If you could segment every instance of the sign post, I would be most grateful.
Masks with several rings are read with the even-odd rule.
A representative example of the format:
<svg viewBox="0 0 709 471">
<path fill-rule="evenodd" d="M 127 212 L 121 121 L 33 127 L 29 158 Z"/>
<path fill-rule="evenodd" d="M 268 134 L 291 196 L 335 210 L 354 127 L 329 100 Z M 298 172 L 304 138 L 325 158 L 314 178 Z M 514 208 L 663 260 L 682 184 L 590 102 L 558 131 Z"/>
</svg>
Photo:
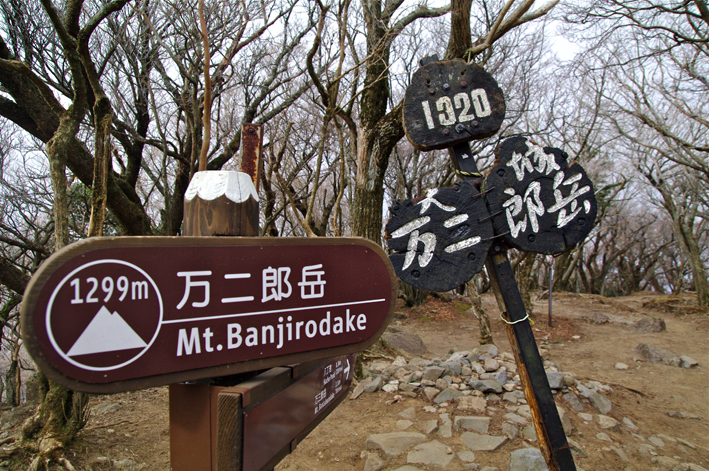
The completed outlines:
<svg viewBox="0 0 709 471">
<path fill-rule="evenodd" d="M 230 471 L 269 469 L 334 409 L 344 397 L 352 379 L 355 355 L 377 341 L 392 317 L 398 288 L 389 259 L 380 246 L 362 238 L 258 238 L 258 185 L 261 126 L 245 125 L 242 166 L 250 172 L 197 172 L 185 195 L 184 237 L 117 237 L 91 238 L 66 247 L 49 258 L 36 273 L 25 292 L 21 315 L 23 339 L 30 354 L 48 378 L 73 390 L 94 393 L 113 393 L 170 384 L 171 470 Z M 258 445 L 266 435 L 272 436 L 267 447 Z M 278 421 L 279 433 L 272 431 Z"/>
<path fill-rule="evenodd" d="M 448 148 L 455 168 L 464 181 L 449 189 L 432 189 L 423 198 L 394 203 L 386 229 L 391 250 L 395 252 L 390 257 L 399 278 L 421 289 L 446 291 L 463 284 L 486 265 L 494 288 L 504 302 L 507 331 L 515 356 L 542 453 L 551 471 L 575 471 L 575 465 L 548 382 L 507 253 L 508 247 L 537 253 L 556 254 L 566 251 L 582 240 L 593 227 L 597 209 L 592 185 L 581 165 L 567 165 L 567 155 L 559 149 L 541 147 L 523 137 L 506 139 L 497 150 L 497 163 L 484 178 L 479 172 L 469 144 L 470 140 L 492 136 L 499 130 L 505 113 L 504 97 L 493 78 L 479 67 L 460 60 L 440 61 L 435 56 L 423 60 L 406 93 L 404 108 L 404 123 L 407 136 L 416 148 L 424 151 Z"/>
</svg>

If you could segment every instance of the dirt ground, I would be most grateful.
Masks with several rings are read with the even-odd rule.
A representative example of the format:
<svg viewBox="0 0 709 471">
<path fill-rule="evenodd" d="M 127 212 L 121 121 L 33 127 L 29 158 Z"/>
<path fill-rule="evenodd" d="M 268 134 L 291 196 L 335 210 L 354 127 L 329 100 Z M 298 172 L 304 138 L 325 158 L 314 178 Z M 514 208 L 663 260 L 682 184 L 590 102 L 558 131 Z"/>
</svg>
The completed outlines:
<svg viewBox="0 0 709 471">
<path fill-rule="evenodd" d="M 613 392 L 605 394 L 614 404 L 608 415 L 620 421 L 627 416 L 639 429 L 635 435 L 624 429 L 607 432 L 613 443 L 598 439 L 596 435 L 602 431 L 596 423 L 583 421 L 566 405 L 574 430 L 568 436 L 584 449 L 586 457 L 575 457 L 577 465 L 586 470 L 671 470 L 673 466 L 655 457 L 639 455 L 637 446 L 652 435 L 662 434 L 690 442 L 694 448 L 666 440 L 665 446 L 657 449 L 660 456 L 709 468 L 709 320 L 708 314 L 662 312 L 642 306 L 661 297 L 649 294 L 613 299 L 592 295 L 555 294 L 553 308 L 554 328 L 547 327 L 547 300 L 535 301 L 536 322 L 533 327 L 543 357 L 556 363 L 562 371 L 575 373 L 581 381 L 598 381 L 613 388 Z M 168 388 L 156 388 L 137 392 L 92 398 L 93 412 L 88 425 L 65 455 L 77 470 L 139 469 L 169 471 Z M 356 401 L 347 399 L 277 466 L 276 470 L 339 471 L 362 471 L 365 461 L 362 456 L 368 434 L 394 432 L 402 410 L 413 406 L 420 418 L 427 418 L 422 406 L 429 404 L 422 398 L 406 398 L 389 406 L 393 396 L 385 392 L 361 395 Z M 431 298 L 427 304 L 413 309 L 402 309 L 394 322 L 418 334 L 427 346 L 426 358 L 444 358 L 453 350 L 470 350 L 478 345 L 477 319 L 464 311 L 470 306 L 458 301 L 447 303 Z M 640 361 L 633 351 L 640 342 L 694 358 L 700 366 L 688 369 Z M 517 437 L 494 452 L 475 452 L 475 464 L 493 467 L 507 471 L 511 451 L 536 444 Z M 501 351 L 511 352 L 494 298 L 486 294 L 483 303 L 492 320 L 494 340 Z M 628 325 L 647 316 L 664 318 L 668 330 L 658 333 L 636 333 Z M 15 433 L 21 419 L 3 414 L 0 444 Z M 492 419 L 491 434 L 498 434 L 505 408 L 499 404 L 487 408 Z M 455 433 L 451 439 L 438 439 L 457 452 L 467 449 Z M 384 469 L 391 470 L 407 464 L 405 455 L 388 459 Z M 611 322 L 598 325 L 587 320 L 595 313 L 605 314 Z M 669 411 L 680 411 L 695 418 L 672 418 Z M 627 462 L 609 447 L 619 447 L 627 456 Z M 613 368 L 618 361 L 630 366 L 626 371 Z M 456 470 L 460 463 L 453 460 L 446 469 Z M 583 412 L 598 414 L 589 404 Z M 10 469 L 27 469 L 13 464 Z M 0 464 L 0 469 L 7 468 L 7 461 Z M 557 395 L 558 404 L 565 406 Z"/>
</svg>

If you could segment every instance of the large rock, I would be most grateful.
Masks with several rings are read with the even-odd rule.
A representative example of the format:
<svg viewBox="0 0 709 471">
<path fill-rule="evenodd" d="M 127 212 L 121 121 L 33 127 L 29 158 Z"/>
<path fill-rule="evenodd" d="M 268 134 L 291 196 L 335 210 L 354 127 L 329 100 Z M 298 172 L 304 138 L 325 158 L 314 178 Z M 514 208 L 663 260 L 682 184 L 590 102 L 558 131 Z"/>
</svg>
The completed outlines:
<svg viewBox="0 0 709 471">
<path fill-rule="evenodd" d="M 464 444 L 470 449 L 474 451 L 494 451 L 507 441 L 507 437 L 483 435 L 472 432 L 464 432 L 460 437 Z"/>
<path fill-rule="evenodd" d="M 390 325 L 382 335 L 382 338 L 387 342 L 393 346 L 413 355 L 421 355 L 426 351 L 426 347 L 423 341 L 419 336 L 404 328 L 396 326 Z"/>
<path fill-rule="evenodd" d="M 465 396 L 458 399 L 457 404 L 457 410 L 471 410 L 479 412 L 484 412 L 488 403 L 484 397 L 479 397 L 470 395 L 472 396 Z"/>
<path fill-rule="evenodd" d="M 454 456 L 452 453 L 448 454 L 448 447 L 442 443 L 436 440 L 430 442 L 421 444 L 416 446 L 413 451 L 409 452 L 407 456 L 407 463 L 418 464 L 422 464 L 437 467 L 445 468 L 450 462 Z"/>
<path fill-rule="evenodd" d="M 651 346 L 642 342 L 635 348 L 635 353 L 649 361 L 655 363 L 663 363 L 672 366 L 680 366 L 681 362 L 680 358 L 668 351 L 660 348 Z"/>
<path fill-rule="evenodd" d="M 397 456 L 403 453 L 410 447 L 426 441 L 426 436 L 420 433 L 412 432 L 392 432 L 394 433 L 372 434 L 368 436 L 365 443 L 367 447 L 379 449 L 389 456 Z"/>
<path fill-rule="evenodd" d="M 511 453 L 509 471 L 548 471 L 548 468 L 544 458 L 542 455 L 540 450 L 535 448 L 522 448 Z"/>
<path fill-rule="evenodd" d="M 489 427 L 491 421 L 491 417 L 463 416 L 455 416 L 454 427 L 456 430 L 463 429 L 467 431 L 471 431 L 485 434 L 488 433 Z"/>
<path fill-rule="evenodd" d="M 643 318 L 637 321 L 631 325 L 631 328 L 636 331 L 642 333 L 654 333 L 666 331 L 666 322 L 661 318 L 646 317 L 648 318 Z"/>
</svg>

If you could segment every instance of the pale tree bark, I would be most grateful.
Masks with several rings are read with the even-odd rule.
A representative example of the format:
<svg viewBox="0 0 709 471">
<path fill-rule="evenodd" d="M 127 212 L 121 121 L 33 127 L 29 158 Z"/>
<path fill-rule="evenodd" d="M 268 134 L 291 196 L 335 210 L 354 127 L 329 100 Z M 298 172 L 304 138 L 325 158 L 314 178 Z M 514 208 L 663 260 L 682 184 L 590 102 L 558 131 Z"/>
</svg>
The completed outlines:
<svg viewBox="0 0 709 471">
<path fill-rule="evenodd" d="M 480 295 L 478 291 L 475 279 L 482 275 L 478 274 L 468 282 L 467 281 L 466 287 L 468 295 L 470 299 L 472 310 L 478 322 L 479 328 L 479 343 L 482 345 L 494 343 L 492 333 L 490 321 L 486 311 L 483 307 Z"/>
</svg>

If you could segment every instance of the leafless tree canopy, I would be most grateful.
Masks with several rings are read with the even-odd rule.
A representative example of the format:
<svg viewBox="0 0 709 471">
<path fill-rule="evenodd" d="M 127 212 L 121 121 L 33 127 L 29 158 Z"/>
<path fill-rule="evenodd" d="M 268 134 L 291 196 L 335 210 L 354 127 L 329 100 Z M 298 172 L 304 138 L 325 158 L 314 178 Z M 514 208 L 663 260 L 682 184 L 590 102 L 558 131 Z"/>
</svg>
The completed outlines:
<svg viewBox="0 0 709 471">
<path fill-rule="evenodd" d="M 505 92 L 508 113 L 499 134 L 471 145 L 482 172 L 494 165 L 495 149 L 502 139 L 523 134 L 540 144 L 562 148 L 588 170 L 597 190 L 599 213 L 594 230 L 583 244 L 555 259 L 519 253 L 515 263 L 529 290 L 554 288 L 615 296 L 646 290 L 669 293 L 696 292 L 699 305 L 709 305 L 709 100 L 709 8 L 704 0 L 656 2 L 646 0 L 560 3 L 556 0 L 456 0 L 445 2 L 390 0 L 204 0 L 198 9 L 194 2 L 155 0 L 5 0 L 0 5 L 0 317 L 3 323 L 3 351 L 18 351 L 17 314 L 23 291 L 34 271 L 57 247 L 93 235 L 180 235 L 184 192 L 198 168 L 232 170 L 240 154 L 242 123 L 265 124 L 260 229 L 263 236 L 362 236 L 380 242 L 388 207 L 396 200 L 415 198 L 430 188 L 450 185 L 456 178 L 446 152 L 419 152 L 403 139 L 402 98 L 410 79 L 424 56 L 457 57 L 485 66 Z M 575 44 L 575 57 L 560 60 L 559 36 Z M 484 274 L 475 284 L 482 290 L 488 285 Z M 555 265 L 555 280 L 548 280 L 550 263 Z"/>
</svg>

